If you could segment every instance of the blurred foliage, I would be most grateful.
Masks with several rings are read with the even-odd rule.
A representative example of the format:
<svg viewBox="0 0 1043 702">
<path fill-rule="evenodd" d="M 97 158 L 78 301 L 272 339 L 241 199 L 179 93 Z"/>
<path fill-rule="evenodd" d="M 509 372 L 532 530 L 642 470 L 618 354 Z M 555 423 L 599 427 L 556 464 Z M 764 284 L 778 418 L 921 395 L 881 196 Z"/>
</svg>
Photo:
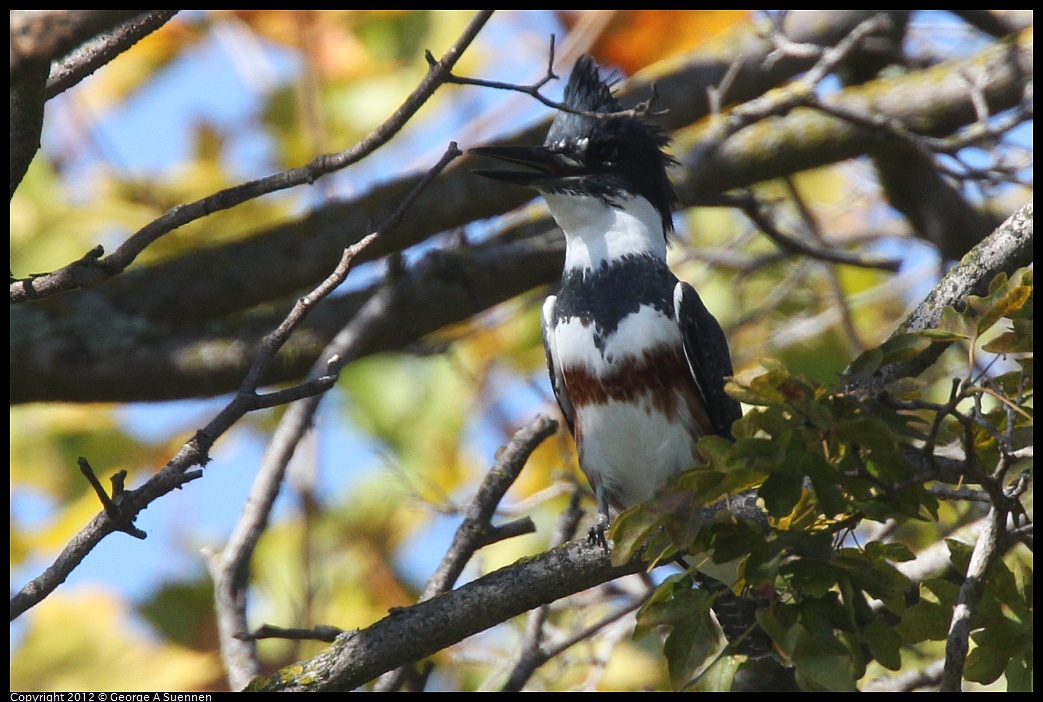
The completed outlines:
<svg viewBox="0 0 1043 702">
<path fill-rule="evenodd" d="M 910 300 L 908 281 L 885 273 L 783 257 L 731 209 L 696 208 L 675 217 L 679 236 L 670 258 L 680 276 L 693 283 L 729 333 L 739 376 L 732 390 L 754 409 L 737 425 L 738 443 L 706 439 L 707 466 L 681 477 L 659 512 L 637 509 L 616 522 L 617 554 L 632 552 L 664 523 L 676 547 L 738 563 L 734 588 L 774 588 L 779 603 L 760 614 L 780 657 L 796 666 L 807 689 L 850 689 L 864 676 L 863 645 L 886 670 L 896 669 L 913 648 L 943 639 L 958 586 L 944 577 L 911 584 L 892 565 L 981 514 L 976 506 L 939 500 L 923 485 L 906 485 L 913 470 L 898 447 L 929 435 L 937 407 L 901 410 L 835 391 L 839 372 L 866 373 L 940 339 L 965 341 L 924 378 L 907 379 L 892 391 L 899 402 L 945 403 L 949 377 L 965 377 L 966 406 L 980 401 L 986 419 L 1031 432 L 1028 417 L 1004 412 L 1003 399 L 1031 393 L 1031 273 L 999 282 L 989 296 L 947 316 L 941 335 L 910 335 L 874 348 L 891 332 Z M 387 117 L 426 72 L 423 51 L 448 46 L 472 15 L 466 11 L 268 11 L 185 12 L 54 103 L 59 121 L 11 201 L 11 267 L 18 275 L 55 269 L 99 243 L 111 246 L 169 209 L 227 187 L 349 147 Z M 538 411 L 557 412 L 545 378 L 539 328 L 540 296 L 533 294 L 426 339 L 422 347 L 354 364 L 344 373 L 335 402 L 366 452 L 305 457 L 252 563 L 251 622 L 293 626 L 361 627 L 414 600 L 475 485 L 511 432 Z M 12 633 L 12 690 L 223 689 L 209 581 L 199 568 L 167 582 L 154 579 L 134 604 L 120 584 L 64 586 L 15 623 Z M 11 588 L 36 574 L 100 508 L 75 465 L 85 455 L 102 477 L 127 468 L 131 486 L 165 463 L 197 425 L 172 421 L 163 439 L 143 440 L 114 406 L 22 406 L 11 410 Z M 726 689 L 742 658 L 715 655 L 721 639 L 708 615 L 709 597 L 681 575 L 667 579 L 639 617 L 636 638 L 625 621 L 576 646 L 538 670 L 526 689 Z M 488 77 L 524 50 L 537 74 L 543 67 L 547 28 L 561 18 L 577 37 L 591 25 L 601 27 L 590 51 L 629 75 L 752 20 L 746 11 L 586 11 L 580 14 L 505 11 L 499 33 L 468 51 L 457 72 Z M 432 128 L 442 114 L 472 110 L 459 91 L 442 90 L 387 152 L 313 187 L 268 196 L 189 224 L 146 250 L 142 263 L 243 237 L 305 211 L 316 199 L 351 193 L 400 172 L 431 141 L 458 137 Z M 179 142 L 178 160 L 159 167 L 127 167 L 111 146 L 123 137 L 107 121 L 150 100 L 167 99 L 187 63 L 203 74 L 229 64 L 251 105 L 233 121 L 188 107 L 183 136 L 150 130 L 138 150 Z M 992 570 L 966 677 L 984 684 L 1002 675 L 1011 689 L 1031 688 L 1031 558 L 1013 552 Z M 537 450 L 502 507 L 506 518 L 523 508 L 539 533 L 484 548 L 463 576 L 466 580 L 541 550 L 579 477 L 572 441 L 564 430 Z M 757 195 L 783 204 L 799 193 L 832 239 L 855 238 L 885 216 L 865 166 L 843 164 L 757 187 Z M 456 690 L 493 689 L 517 654 L 525 622 L 516 620 L 436 656 L 435 687 Z M 756 487 L 769 513 L 770 525 L 681 519 L 702 503 Z M 554 633 L 578 631 L 612 612 L 615 601 L 603 597 L 553 605 L 548 617 Z M 258 645 L 267 671 L 316 652 L 320 644 L 265 641 Z M 182 551 L 201 564 L 200 547 L 224 540 L 177 513 Z M 983 353 L 1005 353 L 1016 365 L 994 377 L 966 373 Z M 890 543 L 867 541 L 854 528 L 857 520 L 899 521 Z M 269 429 L 276 413 L 249 418 L 220 448 Z M 950 413 L 936 427 L 936 444 L 960 444 L 960 423 Z M 996 456 L 995 437 L 978 431 L 970 447 L 984 466 Z M 787 224 L 808 229 L 796 207 L 778 203 L 775 212 Z M 966 546 L 952 541 L 953 572 L 966 569 Z M 208 469 L 252 473 L 254 465 L 227 466 L 220 452 Z M 205 478 L 185 488 L 190 499 L 213 492 Z M 221 510 L 240 510 L 241 495 L 228 494 Z M 175 90 L 177 96 L 214 90 L 203 84 Z M 879 600 L 891 619 L 877 617 L 870 600 Z"/>
<path fill-rule="evenodd" d="M 646 66 L 695 48 L 750 20 L 750 11 L 734 10 L 605 10 L 601 11 L 560 11 L 559 15 L 566 27 L 573 31 L 593 23 L 601 24 L 595 41 L 588 52 L 602 63 L 618 67 L 628 75 L 633 75 Z"/>
<path fill-rule="evenodd" d="M 222 670 L 216 652 L 203 653 L 169 642 L 157 641 L 138 625 L 133 625 L 127 607 L 112 593 L 84 590 L 73 594 L 57 592 L 37 607 L 19 646 L 11 652 L 11 689 L 18 690 L 81 691 L 86 690 L 122 691 L 145 691 L 184 689 L 207 690 L 221 685 Z"/>
</svg>

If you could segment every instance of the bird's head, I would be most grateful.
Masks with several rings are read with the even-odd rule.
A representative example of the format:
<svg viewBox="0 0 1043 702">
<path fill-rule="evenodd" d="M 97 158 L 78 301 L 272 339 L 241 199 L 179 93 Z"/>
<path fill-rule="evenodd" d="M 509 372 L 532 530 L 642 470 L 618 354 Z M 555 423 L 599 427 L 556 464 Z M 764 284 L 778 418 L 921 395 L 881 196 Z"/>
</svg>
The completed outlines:
<svg viewBox="0 0 1043 702">
<path fill-rule="evenodd" d="M 669 140 L 659 128 L 632 114 L 615 114 L 623 111 L 608 85 L 600 76 L 598 65 L 588 56 L 582 56 L 576 64 L 565 89 L 564 105 L 578 112 L 558 111 L 543 146 L 490 146 L 471 149 L 473 153 L 526 167 L 530 170 L 475 170 L 479 175 L 532 188 L 544 193 L 581 197 L 594 197 L 613 207 L 627 197 L 643 196 L 662 216 L 664 233 L 672 230 L 671 207 L 677 199 L 666 169 L 675 161 L 663 151 Z"/>
</svg>

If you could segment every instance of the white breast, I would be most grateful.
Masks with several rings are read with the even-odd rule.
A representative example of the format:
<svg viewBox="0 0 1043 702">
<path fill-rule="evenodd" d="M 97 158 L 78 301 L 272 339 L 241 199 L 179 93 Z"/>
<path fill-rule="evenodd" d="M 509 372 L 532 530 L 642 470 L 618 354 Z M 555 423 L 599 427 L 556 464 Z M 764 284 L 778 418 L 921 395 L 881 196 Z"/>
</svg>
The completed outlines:
<svg viewBox="0 0 1043 702">
<path fill-rule="evenodd" d="M 675 416 L 668 418 L 662 411 L 663 402 L 647 394 L 636 393 L 628 398 L 602 398 L 590 403 L 590 392 L 570 391 L 566 379 L 566 389 L 572 404 L 581 467 L 595 489 L 602 484 L 610 501 L 616 507 L 628 507 L 651 497 L 655 489 L 673 475 L 696 464 L 695 442 L 693 438 L 694 422 L 679 389 L 670 391 L 676 395 L 669 404 L 675 408 Z M 647 353 L 658 348 L 680 349 L 682 345 L 680 330 L 675 322 L 651 306 L 641 306 L 637 312 L 623 319 L 613 334 L 598 348 L 593 324 L 585 325 L 575 318 L 558 323 L 554 331 L 555 360 L 565 376 L 573 367 L 597 378 L 608 378 L 620 373 L 624 365 L 646 359 Z"/>
</svg>

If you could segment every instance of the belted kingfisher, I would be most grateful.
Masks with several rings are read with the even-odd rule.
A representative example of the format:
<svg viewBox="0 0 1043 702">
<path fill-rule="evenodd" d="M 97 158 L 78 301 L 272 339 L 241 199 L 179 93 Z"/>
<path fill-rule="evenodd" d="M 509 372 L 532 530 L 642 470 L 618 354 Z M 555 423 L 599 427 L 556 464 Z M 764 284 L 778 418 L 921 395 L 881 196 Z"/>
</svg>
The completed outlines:
<svg viewBox="0 0 1043 702">
<path fill-rule="evenodd" d="M 542 332 L 553 391 L 578 448 L 580 467 L 596 493 L 599 516 L 588 537 L 605 548 L 610 509 L 623 510 L 651 497 L 656 488 L 677 472 L 696 466 L 701 461 L 695 445 L 702 436 L 716 434 L 730 437 L 732 423 L 742 415 L 739 403 L 724 393 L 725 378 L 733 373 L 725 334 L 693 288 L 677 279 L 666 263 L 667 235 L 672 231 L 671 206 L 677 199 L 666 168 L 676 162 L 663 151 L 669 140 L 661 130 L 632 114 L 625 114 L 590 56 L 578 60 L 564 92 L 564 105 L 576 112 L 558 111 L 542 147 L 488 146 L 470 150 L 474 153 L 526 167 L 532 170 L 478 170 L 480 175 L 539 190 L 566 238 L 567 247 L 560 292 L 547 298 L 542 309 Z"/>
</svg>

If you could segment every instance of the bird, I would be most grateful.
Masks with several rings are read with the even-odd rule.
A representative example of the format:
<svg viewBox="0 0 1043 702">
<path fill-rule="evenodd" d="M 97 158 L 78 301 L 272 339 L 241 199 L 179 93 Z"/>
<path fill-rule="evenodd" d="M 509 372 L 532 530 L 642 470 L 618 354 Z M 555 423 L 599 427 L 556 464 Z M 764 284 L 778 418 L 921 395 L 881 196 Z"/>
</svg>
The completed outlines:
<svg viewBox="0 0 1043 702">
<path fill-rule="evenodd" d="M 666 153 L 669 137 L 637 111 L 624 111 L 594 59 L 585 55 L 576 62 L 565 88 L 563 102 L 541 146 L 490 145 L 473 148 L 470 152 L 524 169 L 476 169 L 478 175 L 538 191 L 567 241 L 559 293 L 547 297 L 542 308 L 542 334 L 553 393 L 576 444 L 580 468 L 596 494 L 597 516 L 587 540 L 609 550 L 606 535 L 612 515 L 649 499 L 672 475 L 700 464 L 697 442 L 706 434 L 732 438 L 732 424 L 741 417 L 741 405 L 725 393 L 725 383 L 733 369 L 725 333 L 692 286 L 679 280 L 667 265 L 667 245 L 673 229 L 672 208 L 678 200 L 667 170 L 677 162 Z"/>
</svg>

